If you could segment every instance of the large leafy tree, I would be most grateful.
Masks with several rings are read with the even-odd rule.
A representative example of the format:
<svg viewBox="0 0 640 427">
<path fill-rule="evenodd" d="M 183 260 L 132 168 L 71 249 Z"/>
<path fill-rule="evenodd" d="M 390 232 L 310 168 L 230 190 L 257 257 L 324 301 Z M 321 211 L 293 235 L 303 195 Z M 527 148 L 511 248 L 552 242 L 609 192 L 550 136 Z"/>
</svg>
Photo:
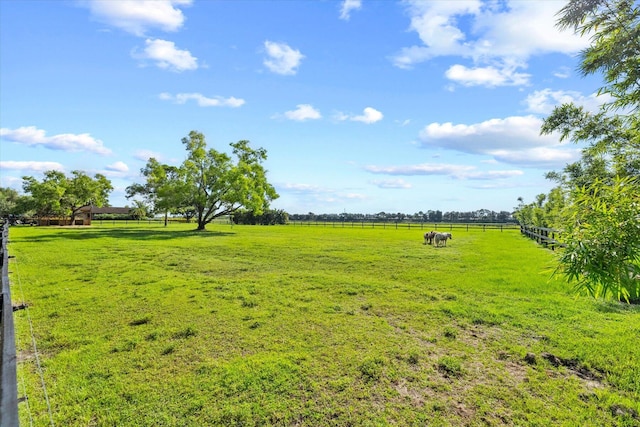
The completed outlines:
<svg viewBox="0 0 640 427">
<path fill-rule="evenodd" d="M 598 93 L 608 95 L 609 100 L 598 113 L 591 113 L 573 104 L 566 104 L 556 107 L 550 116 L 545 119 L 541 132 L 545 134 L 559 132 L 562 139 L 585 144 L 580 161 L 565 166 L 562 172 L 550 172 L 547 177 L 557 181 L 562 195 L 566 195 L 559 217 L 567 247 L 561 258 L 559 268 L 578 289 L 596 297 L 613 297 L 617 299 L 640 300 L 640 130 L 640 4 L 629 0 L 571 0 L 559 13 L 558 27 L 591 36 L 591 45 L 582 52 L 580 69 L 584 75 L 602 73 L 605 83 Z"/>
<path fill-rule="evenodd" d="M 206 225 L 216 218 L 234 213 L 242 208 L 251 210 L 260 215 L 278 195 L 273 186 L 268 183 L 263 163 L 267 158 L 266 150 L 262 148 L 252 149 L 248 140 L 243 140 L 230 144 L 235 160 L 227 154 L 213 149 L 207 149 L 205 138 L 202 133 L 192 131 L 182 140 L 187 152 L 187 158 L 181 166 L 182 178 L 189 195 L 190 204 L 196 209 L 197 230 L 204 230 Z"/>
<path fill-rule="evenodd" d="M 110 181 L 103 174 L 97 174 L 92 178 L 82 171 L 74 170 L 68 178 L 63 172 L 52 170 L 44 173 L 44 177 L 41 182 L 31 176 L 23 176 L 23 189 L 31 198 L 31 207 L 38 216 L 60 216 L 69 218 L 70 224 L 74 223 L 76 217 L 82 207 L 91 205 L 100 207 L 108 204 L 108 197 L 113 188 Z"/>
<path fill-rule="evenodd" d="M 263 163 L 267 158 L 266 150 L 262 148 L 255 149 L 251 147 L 249 141 L 244 140 L 230 144 L 233 156 L 207 147 L 205 137 L 201 132 L 192 131 L 182 141 L 187 153 L 185 161 L 178 167 L 170 167 L 162 164 L 151 158 L 142 172 L 146 180 L 146 184 L 134 184 L 128 188 L 128 194 L 142 194 L 158 208 L 173 212 L 194 210 L 198 230 L 205 230 L 207 224 L 219 217 L 233 214 L 240 209 L 247 209 L 259 214 L 268 208 L 270 202 L 278 197 L 274 188 L 267 180 Z"/>
</svg>

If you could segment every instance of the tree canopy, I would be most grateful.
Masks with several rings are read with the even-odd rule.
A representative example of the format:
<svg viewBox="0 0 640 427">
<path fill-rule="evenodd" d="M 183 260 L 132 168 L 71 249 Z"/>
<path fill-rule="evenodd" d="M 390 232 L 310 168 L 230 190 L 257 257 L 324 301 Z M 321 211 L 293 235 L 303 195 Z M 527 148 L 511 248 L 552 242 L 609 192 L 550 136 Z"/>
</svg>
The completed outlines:
<svg viewBox="0 0 640 427">
<path fill-rule="evenodd" d="M 0 218 L 5 218 L 11 215 L 14 215 L 18 213 L 17 211 L 20 198 L 19 193 L 15 190 L 10 188 L 0 187 Z"/>
<path fill-rule="evenodd" d="M 262 148 L 252 149 L 249 141 L 243 140 L 230 144 L 233 156 L 207 147 L 205 137 L 201 132 L 192 131 L 181 141 L 187 152 L 186 160 L 178 167 L 165 165 L 152 158 L 141 171 L 146 180 L 145 184 L 134 184 L 127 189 L 127 197 L 142 195 L 157 211 L 170 212 L 187 212 L 194 211 L 198 230 L 204 230 L 207 224 L 219 217 L 233 214 L 240 209 L 245 209 L 261 214 L 278 195 L 273 186 L 268 183 L 263 163 L 267 158 L 266 150 Z"/>
<path fill-rule="evenodd" d="M 44 172 L 44 177 L 41 182 L 31 176 L 23 176 L 23 191 L 30 196 L 29 203 L 29 208 L 34 211 L 37 216 L 57 216 L 69 218 L 70 224 L 74 223 L 75 218 L 82 207 L 91 205 L 99 207 L 108 204 L 108 197 L 113 188 L 110 181 L 103 174 L 95 174 L 93 178 L 82 171 L 74 170 L 69 177 L 62 172 L 54 170 Z"/>
</svg>

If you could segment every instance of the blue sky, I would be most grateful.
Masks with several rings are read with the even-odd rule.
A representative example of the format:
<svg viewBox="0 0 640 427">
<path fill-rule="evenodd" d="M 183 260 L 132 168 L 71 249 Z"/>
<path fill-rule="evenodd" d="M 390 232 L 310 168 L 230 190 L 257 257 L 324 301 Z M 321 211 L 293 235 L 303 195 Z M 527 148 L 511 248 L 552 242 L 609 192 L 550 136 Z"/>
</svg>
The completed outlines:
<svg viewBox="0 0 640 427">
<path fill-rule="evenodd" d="M 271 206 L 292 213 L 354 213 L 493 210 L 511 210 L 522 196 L 527 203 L 553 186 L 543 175 L 579 158 L 579 147 L 559 140 L 558 135 L 539 136 L 541 121 L 556 104 L 571 101 L 594 110 L 605 101 L 594 94 L 602 81 L 599 77 L 583 78 L 577 71 L 579 52 L 589 41 L 553 26 L 564 1 L 373 1 L 111 0 L 1 0 L 0 7 L 0 186 L 21 189 L 22 175 L 40 177 L 43 171 L 53 169 L 105 174 L 115 187 L 109 202 L 115 207 L 133 203 L 124 197 L 124 189 L 133 182 L 143 182 L 138 173 L 151 155 L 163 163 L 179 165 L 186 155 L 180 140 L 193 129 L 204 133 L 209 147 L 229 152 L 229 143 L 243 139 L 267 150 L 268 178 L 281 196 Z"/>
</svg>

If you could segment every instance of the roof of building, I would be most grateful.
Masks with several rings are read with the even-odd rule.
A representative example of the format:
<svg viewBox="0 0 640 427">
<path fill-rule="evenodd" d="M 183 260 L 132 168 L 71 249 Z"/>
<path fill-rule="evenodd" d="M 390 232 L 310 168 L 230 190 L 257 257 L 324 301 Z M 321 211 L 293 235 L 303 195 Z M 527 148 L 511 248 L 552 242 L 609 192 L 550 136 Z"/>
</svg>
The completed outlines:
<svg viewBox="0 0 640 427">
<path fill-rule="evenodd" d="M 93 214 L 129 214 L 132 208 L 126 207 L 105 207 L 87 206 L 81 210 L 88 211 Z"/>
</svg>

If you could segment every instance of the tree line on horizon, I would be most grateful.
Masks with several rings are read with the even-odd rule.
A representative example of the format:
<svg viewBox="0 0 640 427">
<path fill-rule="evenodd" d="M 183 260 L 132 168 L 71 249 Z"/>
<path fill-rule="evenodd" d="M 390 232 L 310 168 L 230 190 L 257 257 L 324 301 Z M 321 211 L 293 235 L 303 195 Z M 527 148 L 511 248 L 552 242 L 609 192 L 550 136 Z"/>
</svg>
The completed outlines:
<svg viewBox="0 0 640 427">
<path fill-rule="evenodd" d="M 479 209 L 472 211 L 454 211 L 428 210 L 425 212 L 421 211 L 411 214 L 404 213 L 400 212 L 394 213 L 381 212 L 373 214 L 353 213 L 326 213 L 316 214 L 312 212 L 305 214 L 289 214 L 289 219 L 295 221 L 345 222 L 369 221 L 374 222 L 479 222 L 504 223 L 516 221 L 511 212 L 503 211 L 498 212 L 486 209 Z"/>
</svg>

